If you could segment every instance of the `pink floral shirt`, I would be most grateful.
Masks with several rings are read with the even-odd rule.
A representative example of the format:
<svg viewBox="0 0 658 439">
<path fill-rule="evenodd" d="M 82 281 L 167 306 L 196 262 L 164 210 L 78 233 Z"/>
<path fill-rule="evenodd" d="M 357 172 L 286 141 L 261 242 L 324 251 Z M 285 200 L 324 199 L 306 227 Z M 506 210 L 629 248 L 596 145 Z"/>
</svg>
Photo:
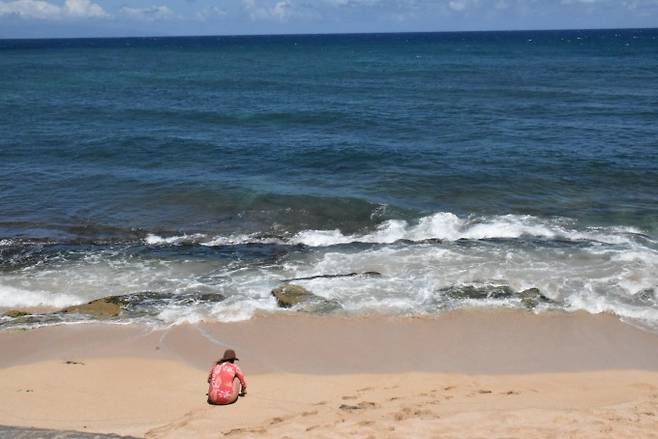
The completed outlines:
<svg viewBox="0 0 658 439">
<path fill-rule="evenodd" d="M 209 373 L 208 380 L 209 385 L 208 394 L 209 399 L 219 403 L 228 402 L 232 396 L 233 392 L 233 381 L 235 377 L 237 377 L 242 387 L 242 392 L 246 392 L 247 385 L 244 374 L 241 371 L 237 365 L 229 362 L 226 362 L 214 365 Z"/>
</svg>

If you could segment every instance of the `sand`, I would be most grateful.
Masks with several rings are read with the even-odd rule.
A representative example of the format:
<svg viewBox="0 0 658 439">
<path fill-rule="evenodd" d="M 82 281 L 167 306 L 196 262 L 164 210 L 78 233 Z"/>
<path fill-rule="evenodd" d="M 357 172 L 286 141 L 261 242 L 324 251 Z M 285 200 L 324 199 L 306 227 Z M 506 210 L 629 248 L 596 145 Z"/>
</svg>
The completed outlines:
<svg viewBox="0 0 658 439">
<path fill-rule="evenodd" d="M 156 332 L 133 326 L 101 325 L 60 326 L 27 331 L 4 331 L 0 333 L 0 424 L 5 425 L 118 434 L 152 438 L 259 437 L 537 437 L 658 437 L 658 336 L 619 322 L 614 316 L 560 313 L 544 315 L 506 311 L 455 312 L 435 318 L 349 318 L 291 315 L 262 317 L 240 323 L 186 325 Z M 236 349 L 249 382 L 249 394 L 232 406 L 216 407 L 205 404 L 207 367 L 223 348 L 226 342 Z"/>
</svg>

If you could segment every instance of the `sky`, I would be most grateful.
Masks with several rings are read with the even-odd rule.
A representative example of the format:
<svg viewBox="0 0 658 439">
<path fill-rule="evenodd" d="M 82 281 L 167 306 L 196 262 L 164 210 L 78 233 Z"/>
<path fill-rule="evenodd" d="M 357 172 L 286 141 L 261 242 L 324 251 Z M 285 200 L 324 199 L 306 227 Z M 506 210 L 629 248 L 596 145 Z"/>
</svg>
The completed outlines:
<svg viewBox="0 0 658 439">
<path fill-rule="evenodd" d="M 115 36 L 226 35 L 313 33 L 441 31 L 486 30 L 612 28 L 639 27 L 658 27 L 658 0 L 226 0 L 220 1 L 200 0 L 0 0 L 0 38 L 100 37 Z"/>
</svg>

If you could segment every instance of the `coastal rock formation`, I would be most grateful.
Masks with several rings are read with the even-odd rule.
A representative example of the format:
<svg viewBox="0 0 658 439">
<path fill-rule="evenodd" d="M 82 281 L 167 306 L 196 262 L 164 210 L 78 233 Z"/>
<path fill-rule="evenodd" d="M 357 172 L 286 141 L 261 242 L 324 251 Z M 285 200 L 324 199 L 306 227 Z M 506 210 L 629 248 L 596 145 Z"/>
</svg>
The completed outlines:
<svg viewBox="0 0 658 439">
<path fill-rule="evenodd" d="M 272 295 L 276 298 L 278 306 L 284 308 L 290 308 L 297 305 L 301 305 L 300 311 L 323 314 L 333 312 L 343 308 L 337 300 L 328 300 L 310 292 L 303 287 L 297 285 L 285 284 L 272 290 Z"/>
<path fill-rule="evenodd" d="M 461 300 L 466 299 L 476 299 L 480 300 L 485 299 L 500 299 L 512 297 L 515 293 L 513 289 L 505 285 L 488 285 L 479 287 L 471 285 L 465 285 L 461 286 L 453 286 L 440 289 L 439 293 L 444 294 L 453 299 L 457 299 Z"/>
<path fill-rule="evenodd" d="M 120 302 L 116 299 L 120 296 L 114 296 L 95 300 L 85 304 L 70 306 L 58 311 L 65 314 L 74 313 L 87 314 L 92 315 L 98 318 L 108 318 L 117 317 L 121 312 L 121 307 Z"/>
<path fill-rule="evenodd" d="M 6 312 L 5 311 L 4 316 L 15 318 L 22 317 L 30 315 L 30 313 L 24 311 L 16 310 L 10 310 Z"/>
<path fill-rule="evenodd" d="M 355 272 L 342 274 L 329 274 L 317 275 L 305 277 L 294 278 L 288 279 L 283 280 L 283 282 L 289 282 L 301 280 L 311 280 L 321 278 L 329 278 L 352 277 L 357 276 L 376 277 L 380 277 L 381 273 L 374 271 L 369 271 L 360 273 Z"/>
<path fill-rule="evenodd" d="M 531 288 L 518 292 L 506 285 L 486 285 L 482 286 L 466 285 L 460 285 L 443 288 L 437 291 L 442 295 L 447 296 L 455 300 L 465 300 L 504 299 L 519 298 L 524 307 L 528 309 L 533 309 L 541 303 L 555 303 L 554 301 L 542 294 L 538 288 Z"/>
<path fill-rule="evenodd" d="M 185 305 L 203 302 L 220 302 L 226 298 L 222 294 L 210 292 L 196 292 L 175 294 L 171 294 L 149 291 L 141 292 L 115 296 L 111 296 L 95 300 L 82 305 L 69 306 L 57 312 L 62 313 L 76 313 L 92 315 L 99 318 L 110 318 L 119 316 L 122 312 L 126 312 L 134 316 L 150 314 L 153 304 L 167 299 L 171 304 Z"/>
<path fill-rule="evenodd" d="M 276 298 L 278 307 L 288 308 L 311 299 L 319 297 L 311 293 L 303 287 L 296 285 L 286 284 L 272 290 L 272 295 Z"/>
<path fill-rule="evenodd" d="M 532 309 L 539 305 L 539 303 L 552 303 L 553 301 L 549 298 L 543 295 L 538 288 L 529 288 L 518 293 L 521 299 L 522 304 L 528 309 Z"/>
</svg>

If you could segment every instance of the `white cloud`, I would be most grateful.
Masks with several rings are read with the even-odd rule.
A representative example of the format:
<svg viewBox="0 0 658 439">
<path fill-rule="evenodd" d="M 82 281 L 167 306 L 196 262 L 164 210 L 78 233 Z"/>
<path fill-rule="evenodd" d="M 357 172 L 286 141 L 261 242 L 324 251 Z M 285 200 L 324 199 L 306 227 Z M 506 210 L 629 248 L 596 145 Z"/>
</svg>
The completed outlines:
<svg viewBox="0 0 658 439">
<path fill-rule="evenodd" d="M 89 0 L 66 0 L 65 4 L 65 8 L 69 15 L 76 17 L 105 17 L 110 16 L 102 7 L 97 4 L 93 3 Z"/>
<path fill-rule="evenodd" d="M 280 19 L 285 19 L 289 14 L 291 10 L 291 4 L 289 0 L 283 0 L 278 2 L 272 7 L 271 12 L 272 16 L 276 17 Z"/>
<path fill-rule="evenodd" d="M 565 5 L 578 4 L 584 4 L 589 5 L 597 3 L 597 0 L 561 0 L 561 4 Z"/>
<path fill-rule="evenodd" d="M 478 6 L 479 1 L 477 0 L 452 0 L 448 2 L 448 6 L 451 10 L 459 12 L 465 11 L 467 9 L 473 6 Z"/>
<path fill-rule="evenodd" d="M 10 2 L 0 2 L 0 16 L 9 15 L 13 15 L 25 18 L 50 19 L 59 18 L 61 14 L 61 8 L 45 1 L 35 0 L 18 0 Z"/>
<path fill-rule="evenodd" d="M 209 20 L 215 18 L 219 18 L 227 16 L 228 12 L 224 9 L 217 6 L 212 6 L 199 10 L 195 16 L 200 20 L 204 21 Z"/>
<path fill-rule="evenodd" d="M 294 14 L 293 3 L 289 0 L 280 0 L 273 4 L 262 5 L 256 0 L 243 0 L 242 3 L 251 20 L 263 20 L 272 19 L 284 21 L 292 15 Z"/>
<path fill-rule="evenodd" d="M 11 15 L 23 18 L 46 20 L 57 20 L 69 18 L 105 18 L 110 16 L 102 7 L 88 0 L 66 0 L 62 6 L 42 0 L 16 0 L 8 2 L 0 0 L 0 16 Z"/>
<path fill-rule="evenodd" d="M 165 5 L 155 6 L 156 5 L 144 8 L 134 8 L 125 6 L 120 9 L 121 14 L 131 19 L 143 21 L 158 21 L 170 19 L 175 17 L 175 15 L 171 9 Z"/>
</svg>

